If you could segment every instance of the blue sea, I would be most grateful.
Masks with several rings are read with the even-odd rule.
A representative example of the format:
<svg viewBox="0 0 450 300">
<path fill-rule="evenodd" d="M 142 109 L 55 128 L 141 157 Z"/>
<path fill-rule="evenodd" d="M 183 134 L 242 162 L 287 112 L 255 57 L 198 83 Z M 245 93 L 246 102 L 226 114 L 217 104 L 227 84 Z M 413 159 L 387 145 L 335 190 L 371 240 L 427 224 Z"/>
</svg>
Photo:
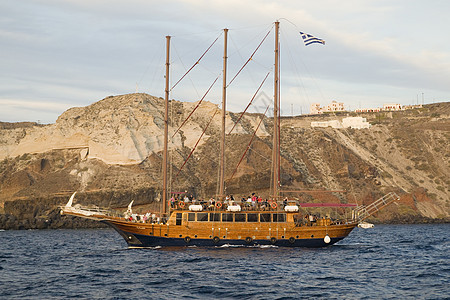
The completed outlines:
<svg viewBox="0 0 450 300">
<path fill-rule="evenodd" d="M 450 224 L 428 225 L 379 225 L 371 229 L 355 229 L 347 238 L 332 246 L 318 249 L 263 247 L 175 248 L 130 249 L 116 232 L 110 229 L 82 230 L 0 231 L 0 299 L 63 299 L 67 298 L 104 299 L 313 299 L 450 299 L 450 244 L 449 240 Z"/>
</svg>

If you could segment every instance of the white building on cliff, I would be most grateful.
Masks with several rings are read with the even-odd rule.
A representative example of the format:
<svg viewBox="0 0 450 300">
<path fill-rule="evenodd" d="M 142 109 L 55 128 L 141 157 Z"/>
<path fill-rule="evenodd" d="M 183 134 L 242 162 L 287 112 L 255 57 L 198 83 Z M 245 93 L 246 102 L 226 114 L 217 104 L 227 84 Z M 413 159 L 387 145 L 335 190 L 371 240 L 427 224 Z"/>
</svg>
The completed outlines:
<svg viewBox="0 0 450 300">
<path fill-rule="evenodd" d="M 337 129 L 344 128 L 361 129 L 365 129 L 370 128 L 371 124 L 367 122 L 366 118 L 360 117 L 347 117 L 340 120 L 316 121 L 311 122 L 311 127 L 314 128 L 324 128 L 331 127 Z"/>
<path fill-rule="evenodd" d="M 314 103 L 310 105 L 310 114 L 321 114 L 325 112 L 336 112 L 345 111 L 344 104 L 343 102 L 332 101 L 329 105 L 322 107 L 320 107 L 320 103 Z"/>
</svg>

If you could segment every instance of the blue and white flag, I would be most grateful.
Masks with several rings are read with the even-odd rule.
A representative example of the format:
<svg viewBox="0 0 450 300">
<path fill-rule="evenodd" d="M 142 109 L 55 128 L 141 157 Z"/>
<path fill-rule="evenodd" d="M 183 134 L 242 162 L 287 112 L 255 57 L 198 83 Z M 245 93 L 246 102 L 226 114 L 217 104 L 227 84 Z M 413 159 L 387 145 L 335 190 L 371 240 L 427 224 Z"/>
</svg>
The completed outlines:
<svg viewBox="0 0 450 300">
<path fill-rule="evenodd" d="M 319 43 L 325 45 L 325 41 L 321 39 L 315 37 L 311 35 L 306 33 L 300 32 L 300 33 L 305 44 L 305 46 L 307 46 L 314 43 Z"/>
</svg>

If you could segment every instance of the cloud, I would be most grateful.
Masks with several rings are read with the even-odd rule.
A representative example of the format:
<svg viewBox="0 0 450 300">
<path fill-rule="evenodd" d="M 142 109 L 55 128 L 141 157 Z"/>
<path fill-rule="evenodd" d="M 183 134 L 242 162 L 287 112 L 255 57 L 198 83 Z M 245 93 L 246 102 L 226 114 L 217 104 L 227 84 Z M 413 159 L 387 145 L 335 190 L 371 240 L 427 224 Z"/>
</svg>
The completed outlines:
<svg viewBox="0 0 450 300">
<path fill-rule="evenodd" d="M 0 4 L 0 46 L 2 53 L 0 60 L 1 75 L 0 98 L 32 101 L 76 106 L 88 104 L 109 95 L 134 92 L 137 84 L 140 91 L 162 97 L 164 88 L 164 35 L 173 35 L 171 54 L 172 61 L 171 80 L 179 78 L 225 27 L 229 27 L 229 79 L 251 54 L 274 20 L 281 19 L 283 90 L 283 100 L 287 103 L 326 101 L 337 99 L 355 104 L 356 99 L 375 101 L 392 100 L 392 95 L 409 102 L 412 96 L 423 91 L 435 99 L 447 96 L 450 88 L 450 46 L 443 29 L 450 26 L 445 12 L 449 4 L 435 0 L 424 3 L 413 0 L 341 1 L 329 0 L 307 1 L 255 1 L 221 0 L 212 2 L 203 0 L 156 1 L 82 0 L 41 0 L 37 1 L 5 1 Z M 273 36 L 271 35 L 235 84 L 230 87 L 230 108 L 237 108 L 251 97 L 267 71 L 273 68 Z M 188 79 L 170 96 L 175 99 L 197 101 L 221 70 L 222 42 L 219 42 L 191 76 L 193 85 Z M 327 40 L 326 46 L 304 47 L 298 33 L 299 29 Z M 212 92 L 208 100 L 220 103 L 220 92 Z M 265 94 L 272 95 L 270 84 L 265 89 Z M 17 121 L 28 114 L 17 114 Z M 50 109 L 55 115 L 54 120 L 59 112 Z M 29 106 L 25 110 L 40 108 Z"/>
<path fill-rule="evenodd" d="M 64 103 L 47 102 L 41 101 L 37 102 L 33 100 L 11 99 L 0 99 L 0 104 L 3 108 L 8 107 L 18 109 L 16 108 L 24 109 L 44 111 L 57 112 L 70 107 L 70 103 L 62 104 Z"/>
<path fill-rule="evenodd" d="M 0 105 L 2 108 L 0 111 L 0 120 L 8 122 L 29 121 L 43 123 L 54 123 L 56 120 L 56 116 L 73 106 L 73 103 L 60 103 L 45 101 L 28 100 L 13 98 L 15 99 L 5 99 L 0 98 Z"/>
</svg>

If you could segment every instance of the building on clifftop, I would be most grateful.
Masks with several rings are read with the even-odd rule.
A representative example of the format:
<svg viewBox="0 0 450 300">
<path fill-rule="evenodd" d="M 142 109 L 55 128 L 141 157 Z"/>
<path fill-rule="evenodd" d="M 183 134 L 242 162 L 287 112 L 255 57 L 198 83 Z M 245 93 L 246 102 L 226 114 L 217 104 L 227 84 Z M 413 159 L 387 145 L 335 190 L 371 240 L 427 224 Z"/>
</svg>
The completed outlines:
<svg viewBox="0 0 450 300">
<path fill-rule="evenodd" d="M 310 105 L 310 114 L 321 114 L 325 112 L 338 112 L 345 111 L 344 104 L 343 102 L 332 101 L 329 105 L 322 107 L 320 107 L 320 103 L 314 103 Z"/>
</svg>

